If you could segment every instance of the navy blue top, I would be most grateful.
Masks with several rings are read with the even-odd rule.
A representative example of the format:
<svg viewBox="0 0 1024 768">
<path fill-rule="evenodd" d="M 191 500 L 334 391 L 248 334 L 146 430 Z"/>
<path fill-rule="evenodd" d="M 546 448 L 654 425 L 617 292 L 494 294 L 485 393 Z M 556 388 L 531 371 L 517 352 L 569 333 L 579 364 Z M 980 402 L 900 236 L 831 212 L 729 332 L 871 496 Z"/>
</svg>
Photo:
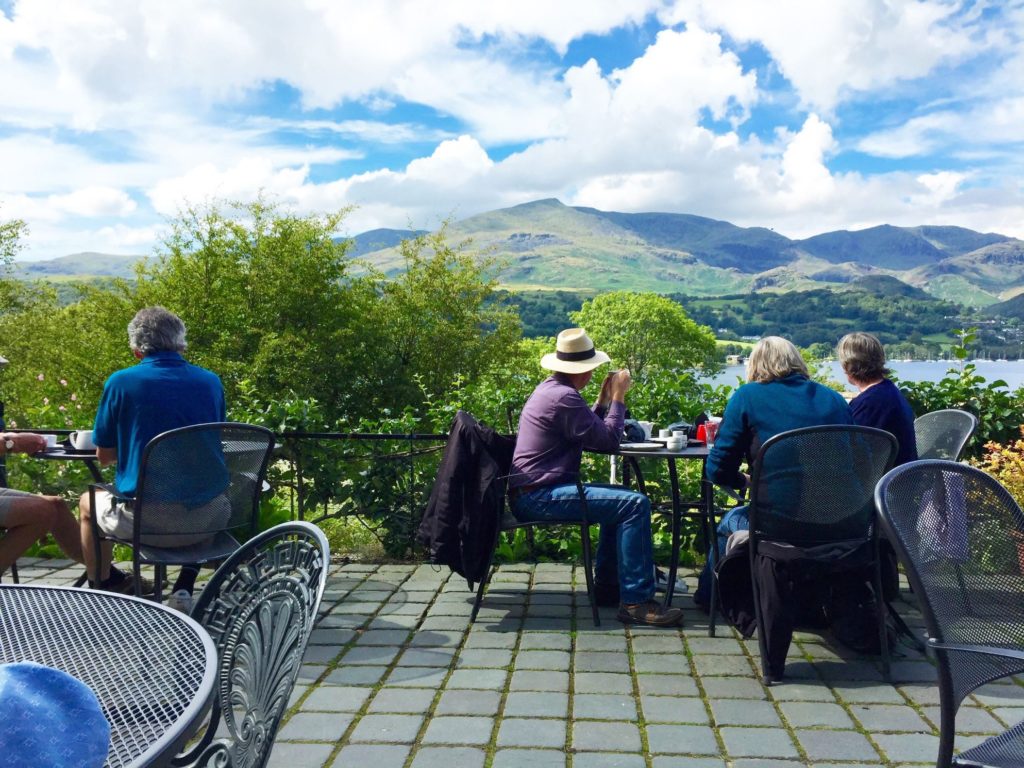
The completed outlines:
<svg viewBox="0 0 1024 768">
<path fill-rule="evenodd" d="M 717 438 L 707 459 L 707 473 L 710 480 L 717 485 L 739 488 L 744 484 L 738 471 L 743 460 L 750 461 L 763 443 L 776 434 L 797 428 L 835 424 L 852 424 L 849 406 L 839 393 L 800 374 L 792 375 L 769 382 L 751 382 L 743 385 L 734 392 L 727 405 Z"/>
<path fill-rule="evenodd" d="M 118 491 L 125 495 L 134 495 L 145 445 L 154 437 L 168 430 L 196 424 L 225 421 L 226 408 L 222 384 L 217 375 L 203 368 L 189 364 L 175 351 L 158 351 L 147 355 L 136 365 L 113 373 L 106 382 L 96 416 L 93 439 L 98 447 L 117 449 L 115 484 Z"/>
<path fill-rule="evenodd" d="M 896 466 L 918 459 L 914 428 L 914 414 L 907 400 L 891 380 L 883 378 L 880 382 L 863 391 L 851 401 L 850 408 L 854 423 L 858 425 L 878 428 L 889 432 L 895 436 L 899 445 Z"/>
</svg>

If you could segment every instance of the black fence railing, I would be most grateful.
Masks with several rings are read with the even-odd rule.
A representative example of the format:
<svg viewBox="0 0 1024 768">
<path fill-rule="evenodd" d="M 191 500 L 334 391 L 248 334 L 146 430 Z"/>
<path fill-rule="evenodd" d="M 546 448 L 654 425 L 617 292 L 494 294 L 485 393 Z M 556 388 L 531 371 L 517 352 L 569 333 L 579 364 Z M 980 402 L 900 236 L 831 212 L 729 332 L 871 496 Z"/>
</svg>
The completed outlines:
<svg viewBox="0 0 1024 768">
<path fill-rule="evenodd" d="M 287 497 L 291 518 L 317 523 L 350 516 L 358 517 L 378 538 L 389 555 L 403 557 L 414 549 L 415 534 L 430 493 L 447 435 L 423 433 L 401 434 L 312 432 L 283 432 L 277 436 L 278 447 L 269 471 L 269 480 L 278 498 Z"/>
</svg>

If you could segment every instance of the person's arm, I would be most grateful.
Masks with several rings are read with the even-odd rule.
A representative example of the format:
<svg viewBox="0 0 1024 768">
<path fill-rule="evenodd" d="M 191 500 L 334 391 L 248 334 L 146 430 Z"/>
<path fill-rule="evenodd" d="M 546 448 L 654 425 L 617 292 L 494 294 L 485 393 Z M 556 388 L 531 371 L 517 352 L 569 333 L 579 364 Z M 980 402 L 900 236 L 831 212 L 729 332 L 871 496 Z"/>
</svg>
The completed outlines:
<svg viewBox="0 0 1024 768">
<path fill-rule="evenodd" d="M 589 407 L 578 392 L 566 397 L 561 403 L 563 432 L 565 438 L 570 441 L 580 443 L 585 450 L 601 452 L 613 452 L 617 449 L 622 436 L 625 416 L 625 394 L 632 385 L 632 381 L 628 371 L 622 370 L 606 379 L 610 401 L 607 411 L 603 417 Z"/>
<path fill-rule="evenodd" d="M 46 439 L 41 435 L 33 433 L 3 433 L 0 437 L 0 450 L 4 453 L 19 453 L 32 454 L 40 452 L 46 448 Z M 12 444 L 11 448 L 8 450 L 7 446 L 8 442 Z"/>
<path fill-rule="evenodd" d="M 750 446 L 751 436 L 745 413 L 745 394 L 738 389 L 726 406 L 725 413 L 715 442 L 709 454 L 707 462 L 707 476 L 714 484 L 743 490 L 747 484 L 747 476 L 740 472 L 740 467 L 745 458 Z"/>
<path fill-rule="evenodd" d="M 93 440 L 97 447 L 97 460 L 104 467 L 117 462 L 117 433 L 118 397 L 111 383 L 112 377 L 107 380 L 104 386 L 94 423 L 93 434 Z"/>
</svg>

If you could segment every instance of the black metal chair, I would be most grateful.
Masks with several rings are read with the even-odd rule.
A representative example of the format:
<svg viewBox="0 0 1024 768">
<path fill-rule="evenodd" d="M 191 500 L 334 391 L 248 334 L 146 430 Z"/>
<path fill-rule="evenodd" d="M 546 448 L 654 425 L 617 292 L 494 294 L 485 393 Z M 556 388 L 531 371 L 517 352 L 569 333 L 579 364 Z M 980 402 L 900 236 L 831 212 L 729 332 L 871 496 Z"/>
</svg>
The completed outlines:
<svg viewBox="0 0 1024 768">
<path fill-rule="evenodd" d="M 502 485 L 502 502 L 499 519 L 485 569 L 483 578 L 477 586 L 475 599 L 471 614 L 471 622 L 475 621 L 483 600 L 484 592 L 490 580 L 494 556 L 499 544 L 500 536 L 522 528 L 529 530 L 536 527 L 579 526 L 581 541 L 583 566 L 585 573 L 587 593 L 595 626 L 600 626 L 600 619 L 594 589 L 594 578 L 592 548 L 590 536 L 590 526 L 594 523 L 588 522 L 586 495 L 583 485 L 577 478 L 576 484 L 580 510 L 577 520 L 540 521 L 522 522 L 515 518 L 509 507 L 507 487 L 509 476 L 505 476 L 499 479 Z M 473 582 L 469 582 L 470 591 L 474 588 Z"/>
<path fill-rule="evenodd" d="M 191 615 L 207 629 L 217 647 L 219 660 L 217 692 L 209 723 L 196 743 L 172 762 L 176 766 L 216 766 L 220 768 L 260 768 L 268 763 L 278 728 L 301 667 L 302 660 L 326 584 L 330 562 L 329 544 L 320 529 L 304 521 L 277 525 L 247 542 L 219 567 L 197 601 Z M 217 739 L 218 728 L 225 736 Z"/>
<path fill-rule="evenodd" d="M 919 460 L 938 459 L 958 461 L 966 444 L 978 426 L 978 419 L 974 414 L 958 409 L 944 409 L 923 414 L 914 421 L 914 430 Z"/>
<path fill-rule="evenodd" d="M 962 700 L 979 686 L 1024 671 L 1024 511 L 1000 483 L 983 471 L 951 461 L 930 460 L 909 463 L 891 471 L 883 478 L 874 495 L 883 528 L 895 547 L 921 605 L 928 633 L 928 645 L 937 660 L 941 711 L 940 743 L 936 764 L 939 768 L 955 766 L 1014 768 L 1024 765 L 1024 722 L 953 757 L 956 714 Z"/>
<path fill-rule="evenodd" d="M 257 529 L 260 493 L 274 442 L 274 433 L 262 427 L 235 423 L 208 423 L 179 428 L 160 434 L 148 443 L 143 454 L 136 492 L 133 498 L 118 497 L 111 487 L 97 484 L 89 485 L 97 563 L 100 559 L 101 540 L 108 539 L 132 546 L 136 590 L 138 595 L 141 565 L 155 565 L 155 600 L 160 601 L 167 565 L 208 564 L 223 560 L 240 546 L 236 537 L 249 538 Z M 132 538 L 117 538 L 104 533 L 99 529 L 96 496 L 97 489 L 115 493 L 115 500 L 131 505 L 133 513 Z"/>
<path fill-rule="evenodd" d="M 820 579 L 840 573 L 855 578 L 869 571 L 877 608 L 877 625 L 885 676 L 889 676 L 889 659 L 875 509 L 872 500 L 876 483 L 894 463 L 898 447 L 895 437 L 882 430 L 860 426 L 834 425 L 796 429 L 775 435 L 762 445 L 753 463 L 750 490 L 748 551 L 762 670 L 766 681 L 777 682 L 792 636 L 794 606 L 785 599 L 788 588 L 780 582 L 793 574 Z M 761 599 L 782 598 L 775 604 L 778 614 L 766 617 Z M 775 585 L 761 584 L 758 565 L 765 565 L 765 572 L 777 574 Z M 769 618 L 774 626 L 770 630 L 765 627 Z"/>
</svg>

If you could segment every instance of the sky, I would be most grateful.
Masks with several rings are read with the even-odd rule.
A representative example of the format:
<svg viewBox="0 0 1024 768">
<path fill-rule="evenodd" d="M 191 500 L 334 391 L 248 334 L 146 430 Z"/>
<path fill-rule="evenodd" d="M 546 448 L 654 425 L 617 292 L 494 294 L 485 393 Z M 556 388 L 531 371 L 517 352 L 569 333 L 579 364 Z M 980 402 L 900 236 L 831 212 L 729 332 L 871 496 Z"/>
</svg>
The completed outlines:
<svg viewBox="0 0 1024 768">
<path fill-rule="evenodd" d="M 443 221 L 543 198 L 606 210 L 683 212 L 772 229 L 791 238 L 878 225 L 949 224 L 1024 238 L 1024 0 L 350 0 L 0 0 L 0 220 L 23 219 L 29 227 L 21 257 L 35 260 L 85 251 L 125 254 L 152 254 L 185 206 L 264 197 L 301 214 L 352 208 L 339 234 L 352 235 L 379 227 L 434 229 Z"/>
</svg>

